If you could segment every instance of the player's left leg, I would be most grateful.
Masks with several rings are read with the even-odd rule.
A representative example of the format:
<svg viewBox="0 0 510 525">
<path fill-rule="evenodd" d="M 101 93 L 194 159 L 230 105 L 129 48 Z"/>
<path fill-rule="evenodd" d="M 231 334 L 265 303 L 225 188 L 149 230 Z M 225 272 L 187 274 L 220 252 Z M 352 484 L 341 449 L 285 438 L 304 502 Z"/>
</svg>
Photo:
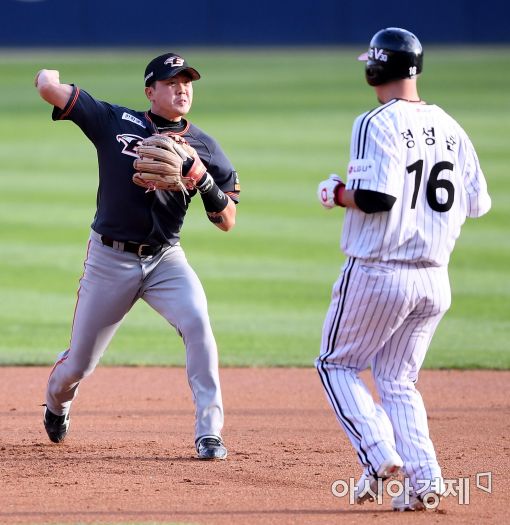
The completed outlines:
<svg viewBox="0 0 510 525">
<path fill-rule="evenodd" d="M 442 317 L 450 305 L 450 291 L 446 269 L 441 268 L 415 269 L 410 272 L 409 282 L 413 285 L 416 305 L 413 311 L 376 356 L 372 364 L 372 371 L 382 403 L 392 423 L 396 439 L 397 449 L 404 461 L 404 470 L 415 493 L 431 491 L 440 494 L 442 489 L 442 474 L 430 436 L 425 406 L 422 398 L 415 385 L 421 367 L 433 335 Z"/>
<path fill-rule="evenodd" d="M 209 318 L 205 293 L 198 277 L 187 261 L 181 246 L 175 246 L 165 251 L 162 255 L 144 263 L 146 275 L 142 292 L 142 298 L 172 325 L 182 337 L 186 348 L 186 366 L 189 383 L 192 391 L 196 411 L 195 440 L 205 436 L 221 436 L 224 418 L 218 366 L 218 351 Z"/>
</svg>

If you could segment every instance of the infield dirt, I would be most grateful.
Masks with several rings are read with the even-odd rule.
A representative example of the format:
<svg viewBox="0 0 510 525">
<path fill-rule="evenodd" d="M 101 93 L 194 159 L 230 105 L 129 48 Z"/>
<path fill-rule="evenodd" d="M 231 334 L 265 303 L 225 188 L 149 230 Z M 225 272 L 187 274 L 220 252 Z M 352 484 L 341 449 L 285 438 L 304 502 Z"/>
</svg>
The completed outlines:
<svg viewBox="0 0 510 525">
<path fill-rule="evenodd" d="M 42 425 L 43 396 L 49 368 L 5 368 L 0 368 L 0 523 L 61 523 L 172 522 L 203 524 L 362 524 L 366 523 L 487 524 L 508 522 L 508 496 L 510 489 L 510 372 L 482 371 L 422 371 L 418 385 L 428 410 L 431 433 L 443 471 L 456 493 L 445 498 L 436 511 L 413 513 L 392 513 L 389 496 L 384 494 L 382 504 L 350 505 L 348 496 L 341 498 L 333 496 L 330 486 L 337 480 L 357 479 L 361 471 L 350 444 L 334 418 L 314 369 L 221 369 L 225 413 L 224 437 L 230 453 L 225 462 L 204 462 L 196 459 L 193 444 L 193 407 L 184 369 L 168 368 L 100 368 L 80 386 L 81 391 L 73 406 L 70 433 L 64 444 L 50 444 Z M 367 384 L 373 390 L 368 374 L 364 374 Z M 493 485 L 488 493 L 489 473 Z"/>
</svg>

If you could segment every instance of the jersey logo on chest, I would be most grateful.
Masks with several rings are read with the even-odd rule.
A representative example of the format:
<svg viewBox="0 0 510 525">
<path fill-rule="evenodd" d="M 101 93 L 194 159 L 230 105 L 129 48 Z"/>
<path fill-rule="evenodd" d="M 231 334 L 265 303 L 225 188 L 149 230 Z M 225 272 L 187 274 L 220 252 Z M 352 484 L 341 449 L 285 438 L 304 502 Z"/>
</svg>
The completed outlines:
<svg viewBox="0 0 510 525">
<path fill-rule="evenodd" d="M 136 152 L 136 147 L 143 141 L 143 137 L 138 136 L 133 134 L 120 134 L 116 136 L 117 141 L 123 145 L 123 149 L 121 153 L 138 158 L 138 154 Z"/>
</svg>

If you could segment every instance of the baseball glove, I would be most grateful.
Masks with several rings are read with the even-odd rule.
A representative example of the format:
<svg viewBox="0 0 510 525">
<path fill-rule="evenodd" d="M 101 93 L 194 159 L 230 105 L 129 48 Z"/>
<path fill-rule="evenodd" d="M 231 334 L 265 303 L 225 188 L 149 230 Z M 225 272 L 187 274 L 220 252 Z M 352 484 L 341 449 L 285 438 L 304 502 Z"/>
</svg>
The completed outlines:
<svg viewBox="0 0 510 525">
<path fill-rule="evenodd" d="M 134 183 L 145 188 L 149 191 L 161 190 L 174 191 L 181 191 L 187 194 L 189 190 L 194 188 L 197 181 L 202 177 L 206 170 L 195 151 L 182 137 L 175 135 L 153 135 L 143 140 L 137 148 L 138 158 L 134 161 L 133 166 L 136 171 L 132 179 Z"/>
</svg>

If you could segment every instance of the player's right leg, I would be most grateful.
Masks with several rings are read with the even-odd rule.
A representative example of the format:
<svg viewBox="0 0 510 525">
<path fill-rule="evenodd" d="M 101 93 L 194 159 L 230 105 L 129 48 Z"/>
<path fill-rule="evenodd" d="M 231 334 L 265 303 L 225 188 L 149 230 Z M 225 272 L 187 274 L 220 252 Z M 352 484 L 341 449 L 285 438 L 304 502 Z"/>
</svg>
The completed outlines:
<svg viewBox="0 0 510 525">
<path fill-rule="evenodd" d="M 123 318 L 136 299 L 142 276 L 138 256 L 131 254 L 117 251 L 102 244 L 93 233 L 89 241 L 83 276 L 80 281 L 72 328 L 70 346 L 68 350 L 60 354 L 51 372 L 48 382 L 46 396 L 46 408 L 55 416 L 64 416 L 69 413 L 70 406 L 77 393 L 78 386 L 81 380 L 92 373 Z"/>
</svg>

